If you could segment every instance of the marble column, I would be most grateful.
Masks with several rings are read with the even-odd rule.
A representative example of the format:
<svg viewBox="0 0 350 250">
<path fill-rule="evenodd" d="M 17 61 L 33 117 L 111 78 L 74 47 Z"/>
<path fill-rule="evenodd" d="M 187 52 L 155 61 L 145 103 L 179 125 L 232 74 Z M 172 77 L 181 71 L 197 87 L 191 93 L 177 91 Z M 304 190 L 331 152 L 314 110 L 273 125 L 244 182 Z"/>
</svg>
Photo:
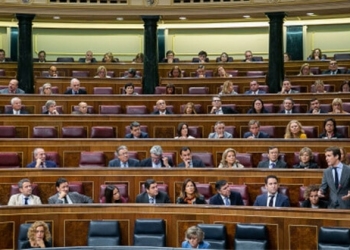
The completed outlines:
<svg viewBox="0 0 350 250">
<path fill-rule="evenodd" d="M 159 16 L 142 16 L 144 23 L 144 54 L 143 77 L 143 94 L 153 94 L 156 86 L 159 84 L 158 65 L 158 50 L 157 27 L 157 23 L 159 20 Z"/>
<path fill-rule="evenodd" d="M 33 48 L 32 41 L 32 22 L 35 16 L 31 14 L 16 14 L 18 21 L 18 61 L 17 78 L 19 82 L 19 87 L 27 93 L 34 93 L 34 82 L 33 63 L 33 59 L 32 52 Z"/>
<path fill-rule="evenodd" d="M 281 84 L 283 80 L 284 76 L 283 43 L 283 20 L 286 15 L 285 12 L 272 12 L 268 13 L 264 13 L 270 18 L 269 39 L 269 64 L 267 77 L 267 81 L 269 88 L 270 93 L 277 93 L 281 88 Z"/>
</svg>

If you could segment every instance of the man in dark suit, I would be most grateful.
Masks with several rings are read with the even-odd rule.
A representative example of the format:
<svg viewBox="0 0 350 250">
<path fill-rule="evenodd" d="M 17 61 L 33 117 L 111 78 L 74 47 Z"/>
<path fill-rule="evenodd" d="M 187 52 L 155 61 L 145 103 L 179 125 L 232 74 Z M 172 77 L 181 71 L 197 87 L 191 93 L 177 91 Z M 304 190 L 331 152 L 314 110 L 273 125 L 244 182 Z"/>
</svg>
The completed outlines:
<svg viewBox="0 0 350 250">
<path fill-rule="evenodd" d="M 324 194 L 329 190 L 330 201 L 328 208 L 345 209 L 350 209 L 350 167 L 340 162 L 341 156 L 341 150 L 337 147 L 330 147 L 325 150 L 325 155 L 327 163 L 329 167 L 324 171 L 321 185 L 318 193 L 319 197 L 324 197 Z"/>
<path fill-rule="evenodd" d="M 237 114 L 238 112 L 230 107 L 222 107 L 221 99 L 220 96 L 214 96 L 212 99 L 212 108 L 210 112 L 210 114 L 222 115 L 223 114 Z"/>
<path fill-rule="evenodd" d="M 59 178 L 56 182 L 56 188 L 58 193 L 52 196 L 48 199 L 48 203 L 51 204 L 66 204 L 85 203 L 93 203 L 93 201 L 90 197 L 80 194 L 77 192 L 69 192 L 69 186 L 68 181 L 64 178 Z"/>
<path fill-rule="evenodd" d="M 115 153 L 115 155 L 117 158 L 110 161 L 108 166 L 111 167 L 119 167 L 123 168 L 134 167 L 139 167 L 139 160 L 131 158 L 129 158 L 128 149 L 126 146 L 122 145 L 118 147 Z"/>
<path fill-rule="evenodd" d="M 142 132 L 140 128 L 140 124 L 137 122 L 135 121 L 130 124 L 130 133 L 126 134 L 125 137 L 126 138 L 132 138 L 136 139 L 141 138 L 149 138 L 148 133 Z"/>
<path fill-rule="evenodd" d="M 34 58 L 33 61 L 34 62 L 43 63 L 47 62 L 46 59 L 46 52 L 43 50 L 42 50 L 38 52 L 38 58 Z"/>
<path fill-rule="evenodd" d="M 11 103 L 12 107 L 8 110 L 7 109 L 6 114 L 20 115 L 21 114 L 29 114 L 22 106 L 21 99 L 17 97 L 15 97 L 11 99 Z"/>
<path fill-rule="evenodd" d="M 217 194 L 211 197 L 209 201 L 209 204 L 218 205 L 223 205 L 227 206 L 234 205 L 244 205 L 241 195 L 237 192 L 231 191 L 229 185 L 226 180 L 220 180 L 216 182 L 215 187 L 217 191 Z"/>
<path fill-rule="evenodd" d="M 5 50 L 1 49 L 0 50 L 0 63 L 10 62 L 11 60 L 8 58 L 6 58 L 6 54 Z"/>
<path fill-rule="evenodd" d="M 205 167 L 204 163 L 199 159 L 194 159 L 192 158 L 191 149 L 188 147 L 182 147 L 180 150 L 180 158 L 184 161 L 177 165 L 177 167 L 184 168 L 196 168 Z"/>
<path fill-rule="evenodd" d="M 345 72 L 341 71 L 343 70 L 338 69 L 337 61 L 333 60 L 332 59 L 329 63 L 329 65 L 328 70 L 322 72 L 322 74 L 331 75 L 344 74 Z"/>
<path fill-rule="evenodd" d="M 290 81 L 286 79 L 283 81 L 282 88 L 281 92 L 277 92 L 280 94 L 292 94 L 299 93 L 299 91 L 295 90 L 292 89 L 292 86 Z"/>
<path fill-rule="evenodd" d="M 87 94 L 86 90 L 80 88 L 80 81 L 76 78 L 74 78 L 71 80 L 70 87 L 64 94 L 70 94 L 74 95 L 83 94 Z"/>
<path fill-rule="evenodd" d="M 154 145 L 150 150 L 150 155 L 152 156 L 141 161 L 140 166 L 143 167 L 161 168 L 165 167 L 166 168 L 170 168 L 174 165 L 173 164 L 172 160 L 167 157 L 162 155 L 163 153 L 162 147 L 158 145 Z"/>
<path fill-rule="evenodd" d="M 156 108 L 158 109 L 150 114 L 161 115 L 165 115 L 172 114 L 174 113 L 170 111 L 170 110 L 166 108 L 166 102 L 163 100 L 158 100 L 156 103 Z"/>
<path fill-rule="evenodd" d="M 261 161 L 259 163 L 257 167 L 260 168 L 271 168 L 269 169 L 278 168 L 287 168 L 287 163 L 281 160 L 278 160 L 279 155 L 279 151 L 277 147 L 273 146 L 270 146 L 268 150 L 268 156 L 269 160 Z"/>
<path fill-rule="evenodd" d="M 42 148 L 36 148 L 34 151 L 34 156 L 35 160 L 27 165 L 27 168 L 56 168 L 57 166 L 55 162 L 54 161 L 46 160 L 46 154 L 44 149 Z"/>
<path fill-rule="evenodd" d="M 257 81 L 255 80 L 254 80 L 250 82 L 250 89 L 243 94 L 247 94 L 252 95 L 262 94 L 266 94 L 266 92 L 262 90 L 259 90 L 259 85 Z"/>
<path fill-rule="evenodd" d="M 273 175 L 270 175 L 265 178 L 265 186 L 268 192 L 258 196 L 255 201 L 253 205 L 254 206 L 259 206 L 278 207 L 290 207 L 290 202 L 288 197 L 280 193 L 278 193 L 278 188 L 279 186 L 277 177 Z"/>
<path fill-rule="evenodd" d="M 260 122 L 256 120 L 250 120 L 248 124 L 248 125 L 250 132 L 246 132 L 243 137 L 248 139 L 263 138 L 267 138 L 271 137 L 267 133 L 260 131 Z"/>
<path fill-rule="evenodd" d="M 83 63 L 95 63 L 97 62 L 95 58 L 93 58 L 93 52 L 89 50 L 89 51 L 86 52 L 85 58 L 79 58 L 78 62 Z"/>
<path fill-rule="evenodd" d="M 290 97 L 286 97 L 283 102 L 283 106 L 284 108 L 278 113 L 289 114 L 297 113 L 294 109 L 294 100 Z"/>
<path fill-rule="evenodd" d="M 151 179 L 147 179 L 145 183 L 144 184 L 146 191 L 137 195 L 136 199 L 136 203 L 148 203 L 152 204 L 165 203 L 171 203 L 169 196 L 164 192 L 158 190 L 157 183 L 155 180 Z"/>
<path fill-rule="evenodd" d="M 241 61 L 244 62 L 250 62 L 257 61 L 253 56 L 252 51 L 250 50 L 246 50 L 244 56 L 245 54 L 245 59 Z"/>
<path fill-rule="evenodd" d="M 313 114 L 328 113 L 324 111 L 320 108 L 320 103 L 318 99 L 317 98 L 313 98 L 310 102 L 310 106 L 311 108 L 309 112 L 307 112 Z"/>
</svg>

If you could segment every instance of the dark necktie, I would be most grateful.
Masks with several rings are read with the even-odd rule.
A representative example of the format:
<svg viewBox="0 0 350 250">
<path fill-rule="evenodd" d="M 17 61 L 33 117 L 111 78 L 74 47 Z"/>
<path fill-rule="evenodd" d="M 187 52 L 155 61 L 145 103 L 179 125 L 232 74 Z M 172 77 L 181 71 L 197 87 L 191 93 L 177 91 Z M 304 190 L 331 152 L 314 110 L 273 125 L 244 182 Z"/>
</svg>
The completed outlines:
<svg viewBox="0 0 350 250">
<path fill-rule="evenodd" d="M 28 205 L 28 199 L 30 198 L 26 197 L 24 199 L 24 205 Z"/>
<path fill-rule="evenodd" d="M 271 164 L 271 168 L 275 168 L 276 166 L 276 165 L 273 161 Z"/>
<path fill-rule="evenodd" d="M 269 205 L 267 206 L 272 207 L 273 207 L 274 197 L 274 195 L 270 195 L 270 198 Z"/>
<path fill-rule="evenodd" d="M 333 168 L 335 172 L 334 173 L 335 182 L 334 180 L 335 183 L 335 188 L 338 189 L 339 185 L 339 180 L 338 176 L 337 167 L 335 167 Z"/>
<path fill-rule="evenodd" d="M 68 199 L 67 201 L 67 196 L 64 197 L 64 202 L 65 204 L 69 204 Z"/>
</svg>

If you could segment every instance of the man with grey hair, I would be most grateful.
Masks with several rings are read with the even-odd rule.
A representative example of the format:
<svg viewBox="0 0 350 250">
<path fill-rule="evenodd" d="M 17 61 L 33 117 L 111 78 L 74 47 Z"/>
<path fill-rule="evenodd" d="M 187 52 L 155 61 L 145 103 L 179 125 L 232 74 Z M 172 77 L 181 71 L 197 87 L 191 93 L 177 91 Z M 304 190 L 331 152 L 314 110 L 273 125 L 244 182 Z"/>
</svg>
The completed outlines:
<svg viewBox="0 0 350 250">
<path fill-rule="evenodd" d="M 18 185 L 20 193 L 12 195 L 9 200 L 8 205 L 14 205 L 12 206 L 19 205 L 41 205 L 42 203 L 40 199 L 41 198 L 37 196 L 32 194 L 32 185 L 29 179 L 25 178 L 26 179 L 21 179 L 18 183 Z"/>
<path fill-rule="evenodd" d="M 46 109 L 43 113 L 43 114 L 54 115 L 59 115 L 59 112 L 57 111 L 56 102 L 53 100 L 48 100 L 45 105 L 45 109 Z"/>
<path fill-rule="evenodd" d="M 7 88 L 0 90 L 0 93 L 3 94 L 25 94 L 25 93 L 22 89 L 18 88 L 18 80 L 14 79 L 11 79 L 8 85 L 8 88 Z"/>
<path fill-rule="evenodd" d="M 28 112 L 24 109 L 22 107 L 22 103 L 20 98 L 16 97 L 15 97 L 11 99 L 11 105 L 13 106 L 4 113 L 9 114 L 18 115 L 23 114 L 28 114 Z"/>
<path fill-rule="evenodd" d="M 227 138 L 233 138 L 232 134 L 225 131 L 225 126 L 224 122 L 219 121 L 217 122 L 216 122 L 214 127 L 215 131 L 215 132 L 209 134 L 208 138 L 214 139 Z"/>
<path fill-rule="evenodd" d="M 81 88 L 80 87 L 80 82 L 77 78 L 73 78 L 70 83 L 70 87 L 64 94 L 78 95 L 79 94 L 87 94 L 86 90 L 85 90 Z"/>
<path fill-rule="evenodd" d="M 150 155 L 152 156 L 143 160 L 142 159 L 140 166 L 143 167 L 161 168 L 163 167 L 167 168 L 171 168 L 173 165 L 173 164 L 172 160 L 165 156 L 163 156 L 163 151 L 161 147 L 162 146 L 156 145 L 150 149 Z"/>
<path fill-rule="evenodd" d="M 27 165 L 27 168 L 56 168 L 57 166 L 55 162 L 50 160 L 46 160 L 46 154 L 44 149 L 42 148 L 36 148 L 34 151 L 34 156 L 35 160 Z"/>
<path fill-rule="evenodd" d="M 108 166 L 111 167 L 119 167 L 124 168 L 135 167 L 139 167 L 139 160 L 131 158 L 129 158 L 128 148 L 124 145 L 122 145 L 118 147 L 115 153 L 115 155 L 117 158 L 110 161 Z"/>
</svg>

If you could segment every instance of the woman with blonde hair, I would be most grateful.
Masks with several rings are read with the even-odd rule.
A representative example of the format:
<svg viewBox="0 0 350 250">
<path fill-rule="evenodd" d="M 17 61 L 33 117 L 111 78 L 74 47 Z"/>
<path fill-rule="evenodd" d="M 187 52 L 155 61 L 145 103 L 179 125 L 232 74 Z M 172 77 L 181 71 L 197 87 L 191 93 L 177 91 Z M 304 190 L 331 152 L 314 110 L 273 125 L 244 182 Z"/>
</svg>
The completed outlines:
<svg viewBox="0 0 350 250">
<path fill-rule="evenodd" d="M 347 152 L 344 147 L 339 147 L 341 154 L 341 160 L 340 160 L 343 164 L 348 165 L 350 164 L 349 158 L 347 156 Z"/>
<path fill-rule="evenodd" d="M 51 83 L 47 83 L 43 84 L 43 85 L 40 91 L 40 94 L 45 95 L 51 95 L 52 93 L 52 87 Z"/>
<path fill-rule="evenodd" d="M 307 59 L 308 60 L 323 60 L 327 59 L 326 55 L 322 54 L 322 52 L 320 48 L 314 48 L 316 49 L 312 50 L 312 52 Z"/>
<path fill-rule="evenodd" d="M 210 249 L 211 247 L 210 243 L 205 241 L 204 240 L 204 233 L 199 227 L 195 226 L 191 226 L 186 230 L 185 237 L 185 241 L 182 242 L 182 244 L 181 248 L 192 249 L 192 248 L 197 249 Z"/>
<path fill-rule="evenodd" d="M 303 63 L 300 69 L 300 71 L 298 75 L 299 76 L 309 75 L 313 75 L 313 74 L 310 70 L 310 65 L 308 63 L 304 63 L 304 65 Z"/>
<path fill-rule="evenodd" d="M 189 103 L 185 104 L 184 109 L 184 114 L 197 114 L 195 108 L 195 106 L 193 102 L 187 102 Z"/>
<path fill-rule="evenodd" d="M 223 66 L 222 67 L 221 65 L 217 67 L 216 72 L 216 76 L 219 77 L 224 78 L 228 78 L 232 77 L 232 75 L 227 73 Z"/>
<path fill-rule="evenodd" d="M 233 83 L 230 81 L 228 80 L 223 83 L 222 91 L 218 94 L 221 95 L 231 95 L 236 94 L 234 95 L 238 94 L 233 88 Z"/>
<path fill-rule="evenodd" d="M 134 58 L 132 63 L 143 63 L 144 59 L 144 54 L 142 53 L 138 53 L 135 58 Z"/>
<path fill-rule="evenodd" d="M 27 236 L 29 240 L 22 245 L 22 249 L 35 248 L 43 248 L 52 247 L 51 239 L 51 235 L 47 224 L 43 221 L 35 221 L 28 230 Z"/>
<path fill-rule="evenodd" d="M 198 190 L 194 181 L 188 178 L 188 179 L 185 180 L 182 185 L 180 195 L 177 199 L 176 202 L 176 204 L 206 204 L 206 202 L 203 195 L 200 194 Z"/>
<path fill-rule="evenodd" d="M 334 98 L 336 99 L 333 99 L 332 104 L 332 111 L 328 113 L 333 114 L 348 114 L 348 112 L 344 111 L 343 108 L 343 104 L 342 99 L 338 98 Z"/>
<path fill-rule="evenodd" d="M 235 150 L 232 148 L 227 148 L 223 153 L 221 161 L 218 167 L 219 168 L 243 168 L 245 167 L 241 164 L 239 162 L 236 158 L 236 150 Z"/>
<path fill-rule="evenodd" d="M 286 128 L 285 134 L 284 137 L 286 139 L 306 139 L 307 137 L 307 136 L 304 131 L 300 122 L 296 120 L 291 120 L 288 124 Z"/>
<path fill-rule="evenodd" d="M 108 52 L 104 54 L 104 58 L 103 56 L 102 62 L 109 63 L 113 62 L 117 62 L 117 61 L 114 57 L 112 53 L 113 52 Z"/>
<path fill-rule="evenodd" d="M 314 84 L 314 92 L 317 93 L 327 93 L 327 91 L 325 91 L 324 87 L 324 83 L 323 81 L 319 79 L 320 80 L 316 80 Z"/>
<path fill-rule="evenodd" d="M 100 66 L 97 68 L 97 72 L 95 76 L 93 77 L 96 78 L 109 78 L 111 77 L 107 75 L 107 70 L 105 66 Z"/>
</svg>

